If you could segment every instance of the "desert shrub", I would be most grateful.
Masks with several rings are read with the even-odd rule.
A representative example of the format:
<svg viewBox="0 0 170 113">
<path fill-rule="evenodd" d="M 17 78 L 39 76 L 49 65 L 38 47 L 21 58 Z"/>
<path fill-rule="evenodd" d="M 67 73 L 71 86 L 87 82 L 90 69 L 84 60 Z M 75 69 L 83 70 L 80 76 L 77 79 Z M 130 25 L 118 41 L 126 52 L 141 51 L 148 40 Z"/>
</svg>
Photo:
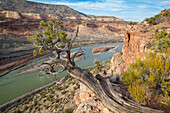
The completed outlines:
<svg viewBox="0 0 170 113">
<path fill-rule="evenodd" d="M 57 104 L 55 104 L 55 108 L 58 108 L 60 106 Z"/>
<path fill-rule="evenodd" d="M 75 81 L 72 81 L 72 85 L 76 84 L 75 83 Z"/>
<path fill-rule="evenodd" d="M 95 66 L 94 64 L 90 70 L 89 68 L 89 71 L 94 70 L 94 73 L 98 73 L 101 72 L 102 67 L 101 62 L 97 60 L 96 62 L 95 60 Z"/>
<path fill-rule="evenodd" d="M 46 110 L 47 109 L 49 108 L 49 105 L 46 105 L 44 106 Z"/>
<path fill-rule="evenodd" d="M 111 66 L 110 68 L 110 64 L 107 68 L 107 70 L 110 70 Z"/>
<path fill-rule="evenodd" d="M 128 89 L 131 94 L 131 95 L 138 103 L 145 104 L 145 100 L 150 100 L 150 97 L 147 95 L 145 95 L 149 93 L 147 92 L 152 92 L 152 96 L 156 96 L 160 97 L 160 101 L 164 102 L 163 103 L 168 105 L 170 101 L 169 93 L 170 89 L 169 84 L 170 86 L 170 79 L 169 81 L 170 73 L 169 75 L 170 67 L 170 59 L 167 58 L 162 56 L 155 53 L 150 52 L 145 54 L 146 57 L 147 58 L 142 61 L 141 59 L 135 59 L 135 61 L 130 65 L 128 70 L 124 72 L 123 77 L 123 82 L 128 85 L 129 85 L 129 87 Z"/>
<path fill-rule="evenodd" d="M 170 46 L 170 34 L 169 34 L 162 30 L 159 32 L 157 28 L 155 31 L 155 39 L 156 39 L 158 43 L 157 44 L 157 49 L 161 52 L 167 52 L 167 50 Z"/>
<path fill-rule="evenodd" d="M 71 96 L 74 96 L 75 92 L 76 91 L 71 91 Z"/>
<path fill-rule="evenodd" d="M 81 85 L 76 85 L 78 86 L 74 86 L 73 89 L 76 90 L 81 87 L 79 86 Z"/>
<path fill-rule="evenodd" d="M 147 24 L 154 25 L 159 24 L 160 23 L 167 19 L 167 21 L 170 16 L 170 12 L 167 12 L 163 14 L 158 15 L 160 14 L 154 16 L 154 17 L 147 18 L 143 21 L 147 21 L 149 23 Z"/>
<path fill-rule="evenodd" d="M 69 109 L 65 109 L 64 111 L 61 112 L 64 113 L 73 113 L 73 109 L 71 108 L 67 108 Z"/>
<path fill-rule="evenodd" d="M 62 95 L 67 93 L 69 91 L 62 91 L 61 93 Z"/>
<path fill-rule="evenodd" d="M 159 31 L 157 28 L 155 31 L 155 41 L 149 41 L 146 45 L 147 48 L 151 48 L 151 49 L 156 51 L 159 52 L 164 53 L 169 55 L 170 51 L 170 34 L 167 33 L 163 30 Z"/>
<path fill-rule="evenodd" d="M 60 102 L 60 99 L 57 98 L 55 101 L 56 103 Z"/>
<path fill-rule="evenodd" d="M 46 102 L 46 99 L 44 99 L 43 102 Z"/>
<path fill-rule="evenodd" d="M 33 106 L 34 108 L 37 104 L 37 101 L 34 101 Z"/>
<path fill-rule="evenodd" d="M 76 84 L 77 88 L 80 88 L 80 84 L 77 82 Z"/>
<path fill-rule="evenodd" d="M 73 77 L 70 77 L 68 80 L 68 82 L 71 82 L 73 79 Z"/>
<path fill-rule="evenodd" d="M 55 92 L 56 91 L 52 90 L 51 89 L 50 94 L 54 94 Z"/>
<path fill-rule="evenodd" d="M 131 86 L 130 84 L 128 90 L 132 97 L 133 99 L 134 97 L 136 101 L 141 104 L 146 104 L 145 99 L 144 92 L 145 94 L 145 85 L 140 85 L 138 83 L 134 82 L 136 83 L 133 83 Z M 139 85 L 137 85 L 135 84 L 137 84 Z"/>
<path fill-rule="evenodd" d="M 23 112 L 19 110 L 15 110 L 17 111 L 14 111 L 14 113 L 23 113 Z"/>
<path fill-rule="evenodd" d="M 66 89 L 70 86 L 68 85 L 64 85 L 63 89 L 65 90 Z"/>
<path fill-rule="evenodd" d="M 24 110 L 28 109 L 28 106 L 25 105 L 24 108 Z"/>
<path fill-rule="evenodd" d="M 60 87 L 56 87 L 56 90 L 63 90 L 63 87 L 59 86 Z"/>
<path fill-rule="evenodd" d="M 136 25 L 137 23 L 138 22 L 134 22 L 130 21 L 131 22 L 127 22 L 131 25 Z"/>
<path fill-rule="evenodd" d="M 121 51 L 118 52 L 120 53 L 118 54 L 123 55 L 123 52 Z"/>
<path fill-rule="evenodd" d="M 49 98 L 53 99 L 54 96 L 50 94 L 49 97 Z"/>
<path fill-rule="evenodd" d="M 38 110 L 39 111 L 42 109 L 39 107 Z"/>
</svg>

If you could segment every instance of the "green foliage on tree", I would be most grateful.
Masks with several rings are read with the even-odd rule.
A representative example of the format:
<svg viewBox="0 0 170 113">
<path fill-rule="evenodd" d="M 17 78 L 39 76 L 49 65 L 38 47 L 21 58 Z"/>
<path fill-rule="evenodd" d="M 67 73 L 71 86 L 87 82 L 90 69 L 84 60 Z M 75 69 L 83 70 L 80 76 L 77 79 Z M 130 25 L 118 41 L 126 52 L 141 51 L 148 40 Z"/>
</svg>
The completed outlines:
<svg viewBox="0 0 170 113">
<path fill-rule="evenodd" d="M 123 81 L 125 84 L 129 85 L 129 87 L 128 89 L 133 99 L 134 98 L 138 103 L 143 104 L 144 104 L 151 99 L 152 96 L 156 96 L 159 97 L 159 100 L 166 105 L 170 105 L 170 63 L 170 59 L 162 56 L 155 53 L 149 52 L 150 53 L 146 53 L 146 57 L 143 61 L 140 59 L 135 59 L 135 61 L 130 65 L 128 70 L 124 72 L 123 77 L 124 78 Z"/>
<path fill-rule="evenodd" d="M 33 56 L 37 56 L 37 51 L 35 50 L 33 50 Z"/>
<path fill-rule="evenodd" d="M 27 39 L 31 42 L 36 46 L 39 51 L 39 55 L 40 54 L 46 51 L 47 50 L 52 50 L 50 51 L 55 52 L 59 54 L 62 52 L 62 48 L 63 50 L 66 46 L 67 40 L 68 42 L 67 35 L 62 29 L 63 27 L 60 23 L 60 22 L 53 19 L 51 19 L 47 22 L 41 21 L 39 27 L 39 28 L 41 32 L 40 32 L 33 36 Z M 35 49 L 33 53 L 35 57 L 36 54 L 37 56 L 36 52 L 37 53 Z"/>
</svg>

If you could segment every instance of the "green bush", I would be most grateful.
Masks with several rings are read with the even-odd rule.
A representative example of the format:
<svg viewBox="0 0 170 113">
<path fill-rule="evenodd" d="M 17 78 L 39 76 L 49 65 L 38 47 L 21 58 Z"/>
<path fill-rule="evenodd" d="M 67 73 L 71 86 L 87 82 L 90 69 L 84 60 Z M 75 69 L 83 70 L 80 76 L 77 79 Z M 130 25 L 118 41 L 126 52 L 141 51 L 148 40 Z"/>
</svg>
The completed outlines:
<svg viewBox="0 0 170 113">
<path fill-rule="evenodd" d="M 57 104 L 55 104 L 55 108 L 58 108 L 60 106 Z"/>
<path fill-rule="evenodd" d="M 62 91 L 61 93 L 62 95 L 67 93 L 69 91 Z"/>
<path fill-rule="evenodd" d="M 76 91 L 71 91 L 71 96 L 74 96 L 75 92 Z"/>
<path fill-rule="evenodd" d="M 37 101 L 34 101 L 33 106 L 34 108 L 37 104 Z"/>
<path fill-rule="evenodd" d="M 22 111 L 18 110 L 17 110 L 13 113 L 24 113 Z"/>
<path fill-rule="evenodd" d="M 72 81 L 72 85 L 76 84 L 75 83 L 75 81 Z"/>
<path fill-rule="evenodd" d="M 24 108 L 24 110 L 28 109 L 28 106 L 25 105 Z"/>
<path fill-rule="evenodd" d="M 130 21 L 131 22 L 127 22 L 131 25 L 136 25 L 137 23 L 138 22 L 134 22 Z"/>
<path fill-rule="evenodd" d="M 156 29 L 155 32 L 155 40 L 157 41 L 153 41 L 153 40 L 148 42 L 146 45 L 147 48 L 152 48 L 150 49 L 154 50 L 158 52 L 162 52 L 169 55 L 170 51 L 170 34 L 167 33 L 163 30 L 160 31 L 160 33 L 158 29 Z"/>
<path fill-rule="evenodd" d="M 60 102 L 60 99 L 57 98 L 55 102 L 57 103 Z"/>
<path fill-rule="evenodd" d="M 44 99 L 43 102 L 46 102 L 46 99 Z"/>
<path fill-rule="evenodd" d="M 150 53 L 146 53 L 146 59 L 143 60 L 143 61 L 140 59 L 135 59 L 135 61 L 130 65 L 128 70 L 124 72 L 123 77 L 123 82 L 128 85 L 129 85 L 129 89 L 128 89 L 131 95 L 138 103 L 145 104 L 145 100 L 150 100 L 150 96 L 146 94 L 152 93 L 152 96 L 158 96 L 160 100 L 161 101 L 165 104 L 167 105 L 169 104 L 170 106 L 170 100 L 169 93 L 170 89 L 169 84 L 170 86 L 170 79 L 169 81 L 170 75 L 169 76 L 170 64 L 170 59 L 167 58 L 160 55 L 158 55 L 155 53 L 148 52 Z"/>
<path fill-rule="evenodd" d="M 70 86 L 68 85 L 64 85 L 63 89 L 65 90 L 66 89 Z"/>
<path fill-rule="evenodd" d="M 170 17 L 170 12 L 165 13 L 160 15 L 159 14 L 154 16 L 154 17 L 147 18 L 143 21 L 147 21 L 149 23 L 147 24 L 154 25 L 161 23 L 164 19 L 161 18 L 165 18 L 168 17 L 166 18 Z"/>
<path fill-rule="evenodd" d="M 73 109 L 71 108 L 67 108 L 69 109 L 65 109 L 64 111 L 61 112 L 64 113 L 73 113 Z"/>
<path fill-rule="evenodd" d="M 73 79 L 73 77 L 70 77 L 68 80 L 68 82 L 71 82 Z"/>
<path fill-rule="evenodd" d="M 123 55 L 123 52 L 121 51 L 118 52 L 120 53 L 118 54 Z"/>
</svg>

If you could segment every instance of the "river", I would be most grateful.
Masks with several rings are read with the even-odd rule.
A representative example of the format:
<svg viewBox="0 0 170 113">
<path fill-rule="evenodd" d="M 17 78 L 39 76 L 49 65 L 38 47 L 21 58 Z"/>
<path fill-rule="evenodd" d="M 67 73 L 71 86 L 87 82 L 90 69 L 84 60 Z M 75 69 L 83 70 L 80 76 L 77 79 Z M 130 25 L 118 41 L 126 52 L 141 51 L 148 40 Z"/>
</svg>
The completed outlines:
<svg viewBox="0 0 170 113">
<path fill-rule="evenodd" d="M 49 75 L 44 77 L 41 77 L 37 76 L 41 73 L 37 72 L 29 73 L 14 77 L 12 76 L 21 70 L 27 68 L 29 65 L 23 67 L 13 71 L 2 77 L 0 77 L 0 105 L 1 105 L 26 93 L 38 88 L 51 82 L 55 80 L 54 76 Z M 108 43 L 110 44 L 105 44 L 95 45 L 85 46 L 81 49 L 86 51 L 83 59 L 79 61 L 76 63 L 79 67 L 84 68 L 85 68 L 95 64 L 93 63 L 97 60 L 102 61 L 100 62 L 105 61 L 112 58 L 112 57 L 117 51 L 121 51 L 122 49 L 123 43 Z M 108 46 L 110 45 L 121 45 L 120 47 L 115 50 L 115 52 L 110 52 L 108 51 L 102 54 L 94 56 L 91 52 L 92 49 L 97 47 L 104 46 Z M 57 78 L 60 78 L 68 74 L 65 72 L 64 72 L 57 75 Z M 37 62 L 48 60 L 48 58 L 44 58 Z M 78 48 L 74 48 L 73 51 L 80 49 Z"/>
</svg>

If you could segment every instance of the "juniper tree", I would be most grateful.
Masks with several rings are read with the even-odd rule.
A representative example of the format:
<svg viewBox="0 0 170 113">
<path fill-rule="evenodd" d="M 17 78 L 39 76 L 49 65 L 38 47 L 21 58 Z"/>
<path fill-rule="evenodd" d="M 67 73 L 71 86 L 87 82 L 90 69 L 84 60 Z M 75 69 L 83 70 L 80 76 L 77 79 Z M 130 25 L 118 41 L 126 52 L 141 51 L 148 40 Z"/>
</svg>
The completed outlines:
<svg viewBox="0 0 170 113">
<path fill-rule="evenodd" d="M 68 39 L 66 33 L 62 30 L 62 26 L 59 22 L 52 19 L 50 19 L 49 22 L 43 22 L 45 21 L 40 22 L 40 24 L 39 28 L 41 28 L 42 32 L 38 33 L 34 36 L 28 39 L 37 47 L 40 54 L 45 51 L 50 50 L 55 56 L 55 58 L 51 58 L 50 62 L 42 63 L 40 67 L 43 68 L 46 74 L 51 74 L 55 75 L 61 72 L 66 71 L 67 71 L 67 73 L 87 86 L 90 90 L 96 94 L 96 95 L 108 109 L 112 110 L 111 111 L 124 113 L 127 112 L 131 113 L 134 112 L 134 113 L 141 112 L 162 112 L 157 110 L 156 110 L 135 104 L 128 100 L 128 99 L 124 100 L 122 96 L 118 94 L 120 93 L 115 92 L 113 86 L 116 86 L 116 84 L 112 82 L 111 81 L 110 79 L 112 76 L 103 77 L 98 74 L 95 76 L 92 74 L 86 69 L 82 69 L 75 64 L 74 59 L 78 53 L 82 52 L 80 47 L 80 49 L 73 55 L 69 55 L 72 53 L 70 53 L 72 45 L 76 38 L 78 34 L 79 29 L 77 28 L 75 35 L 72 39 Z M 66 54 L 66 58 L 59 55 L 63 52 L 67 53 Z M 56 67 L 60 67 L 63 69 L 60 71 L 58 71 L 53 68 L 58 68 Z"/>
</svg>

